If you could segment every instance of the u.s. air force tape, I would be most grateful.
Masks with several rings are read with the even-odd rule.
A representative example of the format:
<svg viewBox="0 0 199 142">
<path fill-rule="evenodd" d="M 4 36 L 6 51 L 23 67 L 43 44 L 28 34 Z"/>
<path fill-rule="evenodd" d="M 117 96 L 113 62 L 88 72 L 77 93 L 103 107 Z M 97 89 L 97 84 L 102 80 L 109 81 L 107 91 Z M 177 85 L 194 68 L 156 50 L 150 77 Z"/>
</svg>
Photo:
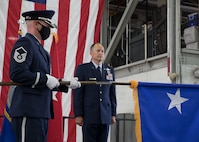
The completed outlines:
<svg viewBox="0 0 199 142">
<path fill-rule="evenodd" d="M 26 60 L 27 52 L 23 47 L 18 47 L 20 48 L 15 49 L 14 56 L 15 61 L 19 63 L 21 63 L 25 61 Z"/>
</svg>

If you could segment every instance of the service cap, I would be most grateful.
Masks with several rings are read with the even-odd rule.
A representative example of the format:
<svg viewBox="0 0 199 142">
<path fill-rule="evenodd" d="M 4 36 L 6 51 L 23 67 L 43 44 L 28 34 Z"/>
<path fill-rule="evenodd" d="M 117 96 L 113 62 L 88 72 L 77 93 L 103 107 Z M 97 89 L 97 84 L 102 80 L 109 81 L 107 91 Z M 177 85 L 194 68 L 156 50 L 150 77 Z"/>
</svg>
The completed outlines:
<svg viewBox="0 0 199 142">
<path fill-rule="evenodd" d="M 56 25 L 51 22 L 51 19 L 55 12 L 56 11 L 50 10 L 36 10 L 34 11 L 29 11 L 22 13 L 22 15 L 25 19 L 26 20 L 42 20 L 48 24 L 49 24 L 51 28 L 56 28 Z"/>
</svg>

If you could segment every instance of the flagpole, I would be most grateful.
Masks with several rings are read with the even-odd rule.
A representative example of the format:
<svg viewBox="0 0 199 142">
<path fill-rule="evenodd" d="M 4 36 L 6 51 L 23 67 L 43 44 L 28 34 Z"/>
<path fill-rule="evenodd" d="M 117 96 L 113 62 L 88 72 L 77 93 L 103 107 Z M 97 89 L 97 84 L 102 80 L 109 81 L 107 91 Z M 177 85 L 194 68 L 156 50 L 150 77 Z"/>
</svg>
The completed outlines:
<svg viewBox="0 0 199 142">
<path fill-rule="evenodd" d="M 113 84 L 116 85 L 131 85 L 131 83 L 129 82 L 117 82 L 113 81 L 105 82 L 98 81 L 100 82 L 96 81 L 78 81 L 83 85 L 100 85 L 98 84 L 105 85 Z M 69 81 L 60 81 L 60 84 L 67 85 L 71 84 L 70 83 Z"/>
<path fill-rule="evenodd" d="M 101 85 L 99 84 L 104 85 L 112 85 L 110 84 L 119 85 L 131 85 L 131 83 L 129 82 L 117 82 L 113 81 L 107 82 L 103 82 L 99 81 L 101 82 L 95 81 L 78 81 L 83 85 Z M 20 85 L 18 86 L 22 85 L 26 85 L 24 84 L 13 82 L 0 82 L 0 86 L 17 86 Z M 70 81 L 60 81 L 61 86 L 62 85 L 67 85 L 65 86 L 70 85 Z"/>
</svg>

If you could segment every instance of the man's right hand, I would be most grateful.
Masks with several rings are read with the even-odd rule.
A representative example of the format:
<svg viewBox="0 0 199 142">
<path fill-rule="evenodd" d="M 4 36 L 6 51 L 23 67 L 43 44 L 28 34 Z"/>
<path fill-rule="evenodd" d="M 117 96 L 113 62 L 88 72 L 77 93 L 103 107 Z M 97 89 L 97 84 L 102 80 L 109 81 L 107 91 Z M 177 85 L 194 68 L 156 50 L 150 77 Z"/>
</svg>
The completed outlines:
<svg viewBox="0 0 199 142">
<path fill-rule="evenodd" d="M 76 124 L 80 125 L 78 126 L 83 126 L 83 117 L 81 116 L 77 116 L 75 119 Z"/>
<path fill-rule="evenodd" d="M 73 77 L 75 78 L 71 78 L 69 88 L 73 89 L 80 88 L 81 87 L 81 83 L 79 82 L 77 77 Z"/>
</svg>

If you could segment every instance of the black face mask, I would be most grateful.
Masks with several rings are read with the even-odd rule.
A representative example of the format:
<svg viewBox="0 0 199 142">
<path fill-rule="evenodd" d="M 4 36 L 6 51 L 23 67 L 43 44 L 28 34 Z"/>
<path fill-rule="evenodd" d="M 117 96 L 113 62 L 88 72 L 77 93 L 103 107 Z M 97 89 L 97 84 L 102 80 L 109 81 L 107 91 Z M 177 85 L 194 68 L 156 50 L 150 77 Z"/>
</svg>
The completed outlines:
<svg viewBox="0 0 199 142">
<path fill-rule="evenodd" d="M 43 25 L 39 23 L 42 27 L 40 31 L 38 31 L 41 36 L 42 40 L 46 40 L 50 35 L 50 28 Z"/>
</svg>

